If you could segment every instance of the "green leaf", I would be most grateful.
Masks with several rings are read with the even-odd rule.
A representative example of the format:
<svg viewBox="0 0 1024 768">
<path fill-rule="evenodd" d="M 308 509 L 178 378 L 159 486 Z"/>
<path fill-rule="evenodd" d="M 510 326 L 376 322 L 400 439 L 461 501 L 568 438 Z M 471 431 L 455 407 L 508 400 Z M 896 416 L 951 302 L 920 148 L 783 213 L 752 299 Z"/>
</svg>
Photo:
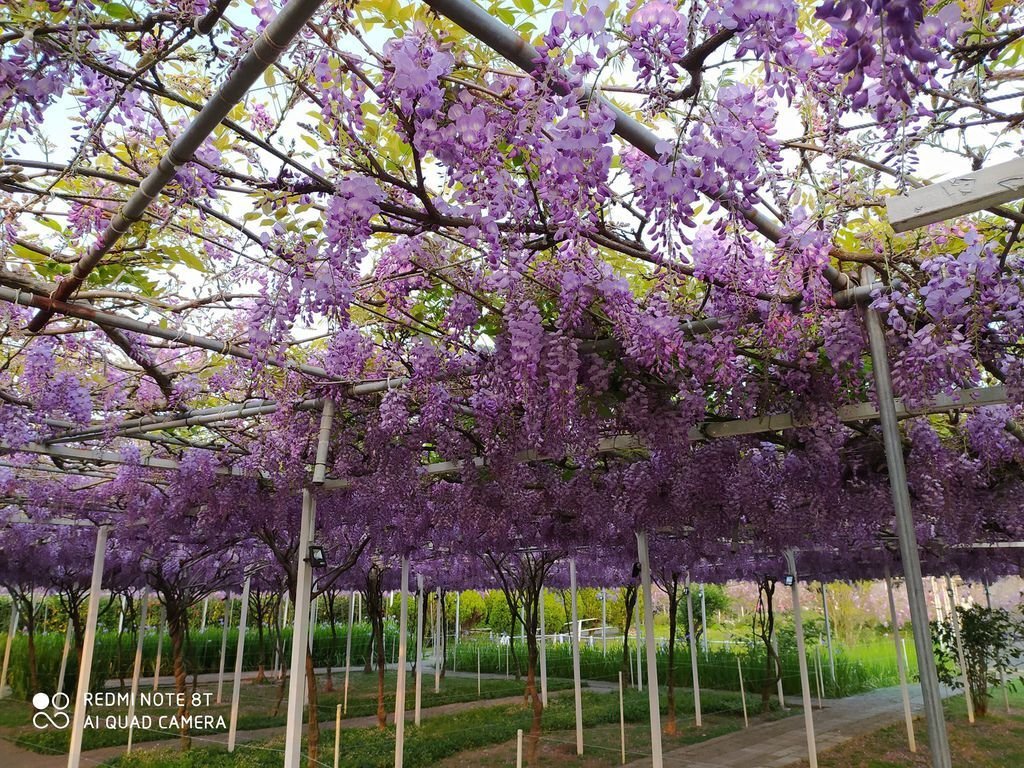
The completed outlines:
<svg viewBox="0 0 1024 768">
<path fill-rule="evenodd" d="M 114 19 L 123 20 L 133 19 L 134 15 L 130 8 L 120 3 L 104 3 L 102 7 L 105 13 Z"/>
</svg>

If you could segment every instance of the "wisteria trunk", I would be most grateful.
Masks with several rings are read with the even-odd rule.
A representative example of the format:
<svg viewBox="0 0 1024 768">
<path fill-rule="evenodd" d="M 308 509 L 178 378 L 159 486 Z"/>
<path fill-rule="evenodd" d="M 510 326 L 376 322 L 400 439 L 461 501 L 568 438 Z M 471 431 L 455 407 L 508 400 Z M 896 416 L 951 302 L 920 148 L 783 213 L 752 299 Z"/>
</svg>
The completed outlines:
<svg viewBox="0 0 1024 768">
<path fill-rule="evenodd" d="M 187 633 L 187 611 L 176 600 L 167 600 L 166 607 L 167 624 L 172 644 L 173 668 L 175 683 L 175 691 L 180 698 L 181 703 L 177 712 L 180 723 L 180 742 L 182 751 L 190 750 L 191 742 L 188 725 L 185 718 L 189 711 L 189 697 L 187 693 L 188 682 L 184 655 Z"/>
</svg>

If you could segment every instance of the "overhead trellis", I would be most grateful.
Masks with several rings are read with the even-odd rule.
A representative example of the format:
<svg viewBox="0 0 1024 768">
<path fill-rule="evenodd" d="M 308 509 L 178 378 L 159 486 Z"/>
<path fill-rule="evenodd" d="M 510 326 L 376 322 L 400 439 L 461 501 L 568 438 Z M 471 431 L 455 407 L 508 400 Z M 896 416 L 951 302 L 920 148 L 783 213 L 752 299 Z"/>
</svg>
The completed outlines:
<svg viewBox="0 0 1024 768">
<path fill-rule="evenodd" d="M 0 274 L 0 496 L 16 521 L 91 519 L 142 546 L 160 509 L 180 546 L 261 547 L 281 536 L 299 553 L 316 537 L 335 543 L 347 568 L 393 574 L 399 558 L 456 560 L 489 552 L 619 550 L 631 566 L 634 533 L 674 543 L 707 574 L 758 575 L 796 548 L 826 577 L 829 556 L 875 573 L 896 533 L 907 578 L 948 565 L 967 569 L 963 547 L 1021 539 L 1023 266 L 1018 241 L 1024 215 L 1014 201 L 898 235 L 886 220 L 884 202 L 944 175 L 990 166 L 1019 154 L 1023 12 L 1013 3 L 907 2 L 648 2 L 538 5 L 531 0 L 475 5 L 468 1 L 84 3 L 8 3 L 0 14 L 0 189 L 4 190 Z M 293 595 L 310 592 L 308 568 L 281 558 Z M 992 559 L 1002 571 L 1018 567 L 1009 555 Z M 910 596 L 918 627 L 922 595 Z M 299 748 L 292 717 L 288 750 Z"/>
</svg>

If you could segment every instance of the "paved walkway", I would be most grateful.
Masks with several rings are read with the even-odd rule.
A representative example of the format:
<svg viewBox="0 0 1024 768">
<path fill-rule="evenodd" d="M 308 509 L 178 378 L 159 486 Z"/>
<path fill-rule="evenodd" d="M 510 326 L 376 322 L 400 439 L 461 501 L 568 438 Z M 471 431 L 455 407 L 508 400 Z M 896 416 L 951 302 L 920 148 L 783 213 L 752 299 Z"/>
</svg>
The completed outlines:
<svg viewBox="0 0 1024 768">
<path fill-rule="evenodd" d="M 664 760 L 665 766 L 685 766 L 689 768 L 780 768 L 798 763 L 807 758 L 807 742 L 802 711 L 784 719 L 760 723 L 749 728 L 665 753 Z M 820 753 L 856 736 L 870 732 L 903 719 L 903 706 L 900 687 L 891 687 L 839 700 L 824 700 L 824 709 L 813 708 L 817 749 Z M 922 704 L 919 686 L 911 686 L 911 704 L 915 712 L 921 712 Z M 641 768 L 652 765 L 648 758 L 627 764 L 627 768 Z M 944 690 L 944 695 L 952 695 L 952 691 Z"/>
</svg>

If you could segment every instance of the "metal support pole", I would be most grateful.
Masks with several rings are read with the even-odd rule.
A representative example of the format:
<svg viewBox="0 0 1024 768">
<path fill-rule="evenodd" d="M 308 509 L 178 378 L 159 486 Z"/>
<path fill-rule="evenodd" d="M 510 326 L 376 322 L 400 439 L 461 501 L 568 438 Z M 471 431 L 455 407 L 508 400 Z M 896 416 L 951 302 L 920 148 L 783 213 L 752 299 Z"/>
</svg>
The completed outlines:
<svg viewBox="0 0 1024 768">
<path fill-rule="evenodd" d="M 787 550 L 785 555 L 792 581 L 793 616 L 798 652 L 805 726 L 810 768 L 817 768 L 817 757 L 812 705 L 806 650 L 799 596 L 799 585 L 795 560 L 795 554 L 793 550 Z"/>
<path fill-rule="evenodd" d="M 641 612 L 642 594 L 638 599 L 635 608 L 635 620 L 634 624 L 635 630 L 636 660 L 636 680 L 637 690 L 643 692 L 643 674 L 641 644 Z"/>
<path fill-rule="evenodd" d="M 739 688 L 741 697 L 741 701 L 744 719 L 744 723 L 745 729 L 749 727 L 748 713 L 745 699 L 745 695 L 743 675 L 741 660 L 739 656 L 736 657 L 737 662 L 739 681 Z"/>
<path fill-rule="evenodd" d="M 706 612 L 705 588 L 703 582 L 700 585 L 700 605 L 702 625 L 702 647 L 705 658 L 709 652 L 708 628 Z"/>
<path fill-rule="evenodd" d="M 603 655 L 607 656 L 607 594 L 606 589 L 602 588 L 601 594 L 602 612 L 602 645 Z"/>
<path fill-rule="evenodd" d="M 693 690 L 695 718 L 695 723 L 698 728 L 702 726 L 702 716 L 699 675 L 695 633 L 694 628 L 692 591 L 688 573 L 685 581 L 687 609 L 688 639 L 691 661 L 691 667 Z"/>
<path fill-rule="evenodd" d="M 294 600 L 293 627 L 289 688 L 283 764 L 284 768 L 299 768 L 301 755 L 304 688 L 306 683 L 305 664 L 308 651 L 309 612 L 313 583 L 313 570 L 307 554 L 315 534 L 316 498 L 313 488 L 303 488 L 297 556 L 299 560 L 297 567 L 296 590 Z M 327 455 L 334 408 L 332 400 L 325 400 L 320 421 L 316 457 L 312 480 L 314 486 L 322 485 L 325 479 Z M 310 717 L 316 717 L 316 713 L 310 712 Z"/>
<path fill-rule="evenodd" d="M 1003 691 L 1005 708 L 1007 713 L 1011 712 L 1008 694 L 1008 689 L 1006 677 L 1006 672 L 1005 668 L 1001 666 L 999 670 L 1000 678 L 1000 685 Z M 983 573 L 983 582 L 987 609 L 991 614 L 992 609 L 992 605 L 988 577 Z"/>
<path fill-rule="evenodd" d="M 916 534 L 912 513 L 903 455 L 903 448 L 897 420 L 884 331 L 880 314 L 869 308 L 865 313 L 875 383 L 889 475 L 890 484 L 916 651 L 933 768 L 952 768 L 951 756 L 935 662 L 933 657 L 926 602 L 921 577 L 921 571 Z M 870 286 L 874 281 L 874 271 L 868 266 L 862 273 L 862 284 Z"/>
<path fill-rule="evenodd" d="M 233 612 L 232 607 L 230 591 L 226 591 L 224 605 L 224 622 L 222 632 L 222 638 L 219 662 L 215 703 L 218 705 L 222 704 L 223 698 L 223 690 L 225 673 L 226 651 L 231 618 Z M 156 690 L 156 684 L 154 681 L 154 690 Z"/>
<path fill-rule="evenodd" d="M 345 673 L 342 712 L 347 714 L 347 706 L 351 661 L 353 623 L 355 611 L 356 590 L 353 590 L 350 595 L 346 640 L 345 663 Z"/>
<path fill-rule="evenodd" d="M 96 637 L 96 631 L 99 609 L 100 595 L 109 526 L 101 525 L 97 531 L 85 630 L 81 660 L 78 677 L 68 755 L 68 768 L 79 768 L 81 758 L 82 744 L 86 714 L 85 698 L 90 689 L 91 670 Z"/>
<path fill-rule="evenodd" d="M 821 585 L 823 609 L 826 637 L 827 649 L 829 658 L 830 672 L 833 683 L 836 683 L 835 659 L 827 597 L 826 586 L 824 582 Z"/>
<path fill-rule="evenodd" d="M 523 762 L 523 729 L 517 729 L 516 748 L 516 768 L 522 768 Z"/>
<path fill-rule="evenodd" d="M 648 541 L 646 532 L 638 532 L 636 535 L 638 548 L 638 557 L 641 567 L 641 584 L 643 596 L 643 608 L 646 644 L 650 724 L 652 759 L 652 768 L 663 768 L 663 762 L 658 677 L 654 630 L 653 606 Z M 700 716 L 698 706 L 698 726 Z"/>
<path fill-rule="evenodd" d="M 444 634 L 441 597 L 440 590 L 437 590 L 436 595 L 435 627 L 434 638 L 434 690 L 435 694 L 440 693 L 440 677 L 444 662 L 443 652 L 444 642 Z"/>
<path fill-rule="evenodd" d="M 908 686 L 907 663 L 904 654 L 903 644 L 901 640 L 891 576 L 886 566 L 885 578 L 894 643 L 895 642 L 897 667 L 903 703 L 903 708 L 909 749 L 912 753 L 916 752 L 916 738 L 914 733 L 912 712 Z"/>
<path fill-rule="evenodd" d="M 409 561 L 407 557 L 403 557 L 401 567 L 400 620 L 395 709 L 395 739 L 394 768 L 403 768 L 404 750 L 406 679 L 408 603 L 409 571 Z"/>
<path fill-rule="evenodd" d="M 17 630 L 19 615 L 19 609 L 12 595 L 10 622 L 5 645 L 5 649 L 2 667 L 0 671 L 0 698 L 4 698 L 9 695 L 7 683 L 10 658 L 14 636 Z"/>
<path fill-rule="evenodd" d="M 73 635 L 73 624 L 69 618 L 67 625 L 58 676 L 56 692 L 63 693 L 68 658 Z"/>
<path fill-rule="evenodd" d="M 131 753 L 134 731 L 135 706 L 139 691 L 143 654 L 143 646 L 147 617 L 149 597 L 148 587 L 143 590 L 140 608 L 137 636 L 136 652 L 134 662 L 130 697 L 127 716 L 128 720 L 128 735 L 127 752 Z"/>
<path fill-rule="evenodd" d="M 152 689 L 155 693 L 158 689 L 161 675 L 162 657 L 162 645 L 166 615 L 166 610 L 165 606 L 161 604 L 158 620 L 156 657 L 154 664 L 154 673 Z M 220 703 L 219 698 L 217 703 Z"/>
<path fill-rule="evenodd" d="M 949 615 L 953 629 L 964 690 L 965 700 L 969 723 L 974 724 L 975 720 L 974 709 L 965 657 L 959 623 L 959 619 L 954 589 L 950 576 L 946 573 L 945 582 L 950 601 L 950 608 Z"/>
<path fill-rule="evenodd" d="M 208 606 L 209 600 L 209 595 L 203 601 L 202 606 L 200 633 L 205 632 L 207 621 Z"/>
<path fill-rule="evenodd" d="M 460 607 L 461 591 L 457 591 L 456 594 L 455 617 L 454 643 L 456 650 L 459 644 L 461 628 L 460 621 Z M 454 668 L 454 659 L 453 661 L 453 670 Z"/>
<path fill-rule="evenodd" d="M 541 587 L 540 594 L 539 618 L 540 640 L 539 647 L 540 681 L 542 706 L 546 708 L 548 704 L 548 688 L 546 654 L 546 637 L 545 614 L 544 606 L 545 602 L 546 589 Z"/>
<path fill-rule="evenodd" d="M 624 708 L 624 678 L 621 668 L 618 673 L 619 683 L 619 690 L 620 728 L 620 736 L 621 764 L 626 765 L 626 758 Z"/>
<path fill-rule="evenodd" d="M 416 621 L 416 642 L 414 666 L 415 671 L 414 694 L 414 725 L 418 727 L 421 723 L 422 680 L 423 646 L 424 596 L 423 576 L 417 574 Z"/>
<path fill-rule="evenodd" d="M 338 704 L 336 710 L 335 734 L 334 749 L 334 768 L 339 768 L 340 762 L 341 718 L 342 720 L 342 704 Z"/>
<path fill-rule="evenodd" d="M 574 558 L 569 558 L 571 604 L 571 643 L 573 667 L 576 746 L 577 755 L 583 755 L 583 732 L 580 659 L 579 636 L 579 627 L 577 603 L 576 569 Z"/>
<path fill-rule="evenodd" d="M 229 752 L 233 752 L 235 746 L 240 699 L 242 666 L 244 651 L 249 599 L 251 580 L 251 576 L 245 577 L 241 599 L 240 613 L 234 670 L 233 685 L 227 748 Z"/>
<path fill-rule="evenodd" d="M 177 136 L 168 150 L 114 217 L 85 255 L 80 258 L 69 276 L 62 278 L 53 294 L 55 299 L 66 300 L 73 294 L 134 223 L 142 219 L 148 207 L 174 178 L 180 166 L 190 161 L 206 139 L 238 103 L 260 75 L 274 63 L 320 6 L 323 0 L 293 0 L 284 7 L 258 37 L 236 67 L 183 132 Z M 29 330 L 38 333 L 52 316 L 53 311 L 40 311 L 28 325 Z M 197 27 L 201 34 L 209 32 L 213 25 L 204 16 Z"/>
</svg>

